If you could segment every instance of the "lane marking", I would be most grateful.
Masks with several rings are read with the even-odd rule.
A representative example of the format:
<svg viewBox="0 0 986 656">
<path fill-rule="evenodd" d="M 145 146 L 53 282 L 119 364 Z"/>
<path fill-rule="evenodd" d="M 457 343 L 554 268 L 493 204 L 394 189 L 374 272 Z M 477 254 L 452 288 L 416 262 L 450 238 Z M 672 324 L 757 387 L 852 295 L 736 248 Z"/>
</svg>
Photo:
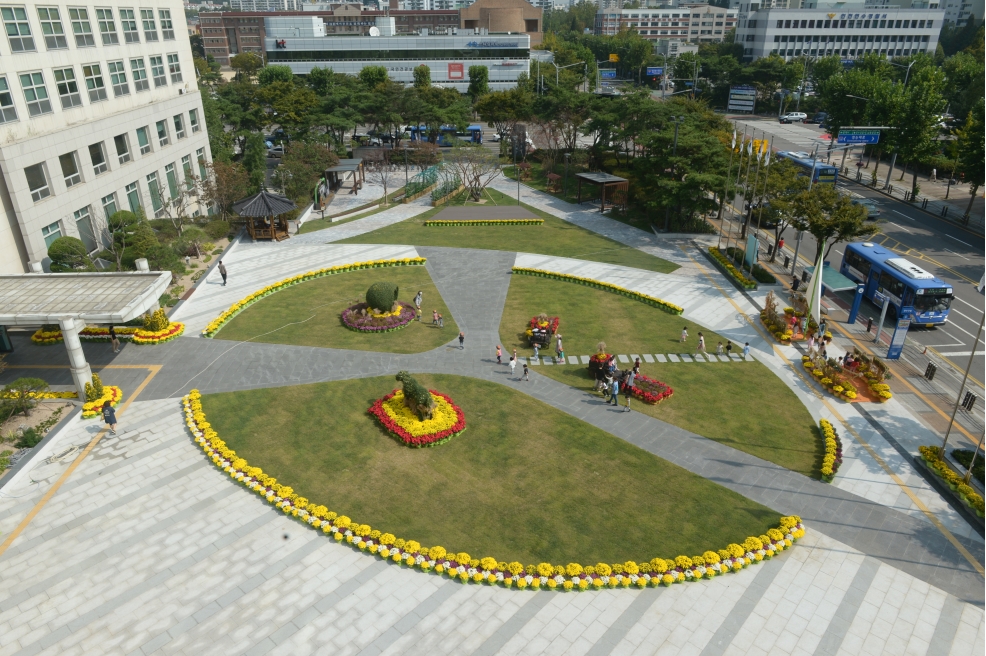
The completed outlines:
<svg viewBox="0 0 986 656">
<path fill-rule="evenodd" d="M 764 340 L 769 344 L 774 352 L 824 405 L 832 414 L 856 439 L 885 472 L 911 500 L 914 504 L 975 569 L 981 575 L 986 574 L 984 567 L 955 537 L 941 522 L 933 512 L 918 498 L 914 492 L 887 464 L 874 449 L 847 421 L 829 401 L 826 397 L 819 392 L 815 388 L 779 349 L 773 339 L 766 335 L 739 306 L 716 282 L 709 274 L 703 265 L 693 258 L 680 244 L 678 248 L 689 258 L 735 309 Z M 841 326 L 836 325 L 841 330 Z"/>
<path fill-rule="evenodd" d="M 943 247 L 944 250 L 963 259 L 967 261 L 972 261 L 967 258 L 966 257 L 951 250 Z"/>
<path fill-rule="evenodd" d="M 911 231 L 898 224 L 888 220 L 887 222 L 910 234 L 914 234 Z"/>
<path fill-rule="evenodd" d="M 973 245 L 969 243 L 959 239 L 958 238 L 948 234 L 944 234 L 945 237 L 947 237 L 971 247 L 973 247 Z"/>
<path fill-rule="evenodd" d="M 955 299 L 977 310 L 981 310 L 983 309 L 979 307 L 972 304 L 968 302 L 963 299 L 956 296 Z"/>
<path fill-rule="evenodd" d="M 0 546 L 0 558 L 4 553 L 44 507 L 104 436 L 108 433 L 108 429 L 104 428 L 98 432 L 85 448 L 31 510 Z M 119 409 L 118 414 L 122 415 L 156 375 L 162 369 L 163 365 L 107 365 L 99 369 L 114 368 L 135 368 L 148 369 L 149 373 Z M 70 366 L 47 365 L 15 365 L 10 368 L 70 369 Z"/>
<path fill-rule="evenodd" d="M 904 218 L 911 221 L 915 221 L 916 220 L 895 209 L 890 208 L 892 209 L 890 210 L 898 214 Z"/>
<path fill-rule="evenodd" d="M 948 356 L 970 356 L 974 353 L 970 351 L 959 351 L 957 352 L 939 352 L 939 355 Z M 986 355 L 986 351 L 976 351 L 973 355 L 980 356 Z"/>
<path fill-rule="evenodd" d="M 974 320 L 970 317 L 954 308 L 950 308 L 949 312 L 950 316 L 953 312 L 954 313 L 962 317 L 975 323 L 975 320 Z"/>
</svg>

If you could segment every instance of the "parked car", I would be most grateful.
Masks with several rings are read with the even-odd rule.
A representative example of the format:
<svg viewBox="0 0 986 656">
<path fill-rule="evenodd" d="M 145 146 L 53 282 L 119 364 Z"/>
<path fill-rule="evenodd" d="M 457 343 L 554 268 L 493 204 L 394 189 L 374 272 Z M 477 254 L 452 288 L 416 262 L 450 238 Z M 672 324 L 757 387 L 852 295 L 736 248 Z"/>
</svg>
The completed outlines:
<svg viewBox="0 0 986 656">
<path fill-rule="evenodd" d="M 878 204 L 874 200 L 867 198 L 855 198 L 850 202 L 854 205 L 857 205 L 865 207 L 867 211 L 867 220 L 875 220 L 879 218 L 881 214 Z"/>
<path fill-rule="evenodd" d="M 284 145 L 273 145 L 268 147 L 267 156 L 273 158 L 282 158 L 284 154 Z"/>
<path fill-rule="evenodd" d="M 790 112 L 780 117 L 779 122 L 783 124 L 788 124 L 796 122 L 804 122 L 807 118 L 807 114 L 800 112 Z"/>
<path fill-rule="evenodd" d="M 807 123 L 818 124 L 822 124 L 826 119 L 828 115 L 827 112 L 816 112 L 813 117 L 809 120 L 805 121 Z"/>
</svg>

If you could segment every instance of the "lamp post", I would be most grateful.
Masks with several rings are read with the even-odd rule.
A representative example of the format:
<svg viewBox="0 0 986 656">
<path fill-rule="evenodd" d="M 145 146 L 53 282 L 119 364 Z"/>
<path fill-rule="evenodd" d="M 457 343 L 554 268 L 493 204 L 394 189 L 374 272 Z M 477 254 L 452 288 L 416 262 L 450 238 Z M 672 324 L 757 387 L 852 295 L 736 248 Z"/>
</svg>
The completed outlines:
<svg viewBox="0 0 986 656">
<path fill-rule="evenodd" d="M 563 192 L 563 196 L 567 197 L 567 182 L 569 167 L 571 153 L 564 153 L 565 163 L 565 176 Z"/>
<path fill-rule="evenodd" d="M 586 63 L 582 61 L 581 61 L 568 65 L 560 67 L 556 66 L 556 87 L 558 87 L 560 82 L 559 81 L 559 71 L 563 69 Z"/>
</svg>

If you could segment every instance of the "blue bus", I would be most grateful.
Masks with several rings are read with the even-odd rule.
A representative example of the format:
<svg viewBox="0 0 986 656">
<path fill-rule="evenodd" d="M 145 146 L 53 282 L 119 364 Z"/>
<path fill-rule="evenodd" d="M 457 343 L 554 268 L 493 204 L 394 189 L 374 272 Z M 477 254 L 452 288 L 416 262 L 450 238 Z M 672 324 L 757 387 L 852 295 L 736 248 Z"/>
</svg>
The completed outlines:
<svg viewBox="0 0 986 656">
<path fill-rule="evenodd" d="M 928 327 L 946 324 L 953 293 L 951 285 L 886 248 L 870 242 L 847 243 L 840 270 L 842 274 L 856 282 L 865 285 L 864 296 L 880 306 L 888 299 L 888 312 L 901 318 L 909 318 L 916 324 Z"/>
<path fill-rule="evenodd" d="M 789 151 L 781 151 L 776 154 L 777 158 L 787 159 L 800 167 L 805 175 L 808 175 L 814 167 L 814 183 L 827 183 L 836 184 L 838 177 L 838 167 L 826 164 L 817 159 L 813 162 L 810 153 Z"/>
<path fill-rule="evenodd" d="M 482 126 L 474 124 L 468 126 L 465 132 L 459 132 L 456 126 L 442 125 L 439 130 L 438 141 L 438 145 L 442 147 L 453 147 L 460 139 L 465 139 L 471 143 L 482 144 Z M 409 133 L 411 141 L 430 141 L 429 134 L 429 130 L 427 126 L 412 126 L 407 127 L 406 131 Z"/>
</svg>

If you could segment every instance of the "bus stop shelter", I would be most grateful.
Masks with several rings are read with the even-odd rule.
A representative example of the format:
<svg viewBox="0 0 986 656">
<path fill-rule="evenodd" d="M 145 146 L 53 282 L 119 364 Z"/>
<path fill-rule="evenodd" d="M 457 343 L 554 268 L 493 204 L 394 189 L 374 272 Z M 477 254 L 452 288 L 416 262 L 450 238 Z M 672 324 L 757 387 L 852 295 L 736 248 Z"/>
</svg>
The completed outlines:
<svg viewBox="0 0 986 656">
<path fill-rule="evenodd" d="M 149 272 L 146 260 L 139 259 L 137 272 L 38 274 L 0 275 L 0 326 L 38 326 L 44 324 L 56 324 L 60 326 L 69 359 L 71 375 L 80 399 L 85 400 L 85 385 L 92 382 L 91 371 L 80 342 L 79 333 L 89 323 L 109 325 L 121 325 L 159 307 L 158 300 L 171 283 L 171 271 Z"/>
<path fill-rule="evenodd" d="M 838 270 L 828 266 L 824 266 L 822 272 L 822 286 L 832 292 L 855 290 L 858 286 L 856 282 L 841 274 Z M 814 266 L 804 267 L 804 271 L 813 277 L 815 268 Z"/>
<path fill-rule="evenodd" d="M 576 173 L 577 183 L 577 203 L 582 204 L 582 184 L 584 183 L 600 187 L 601 207 L 600 211 L 605 212 L 608 191 L 612 206 L 626 209 L 629 180 L 603 172 Z"/>
</svg>

